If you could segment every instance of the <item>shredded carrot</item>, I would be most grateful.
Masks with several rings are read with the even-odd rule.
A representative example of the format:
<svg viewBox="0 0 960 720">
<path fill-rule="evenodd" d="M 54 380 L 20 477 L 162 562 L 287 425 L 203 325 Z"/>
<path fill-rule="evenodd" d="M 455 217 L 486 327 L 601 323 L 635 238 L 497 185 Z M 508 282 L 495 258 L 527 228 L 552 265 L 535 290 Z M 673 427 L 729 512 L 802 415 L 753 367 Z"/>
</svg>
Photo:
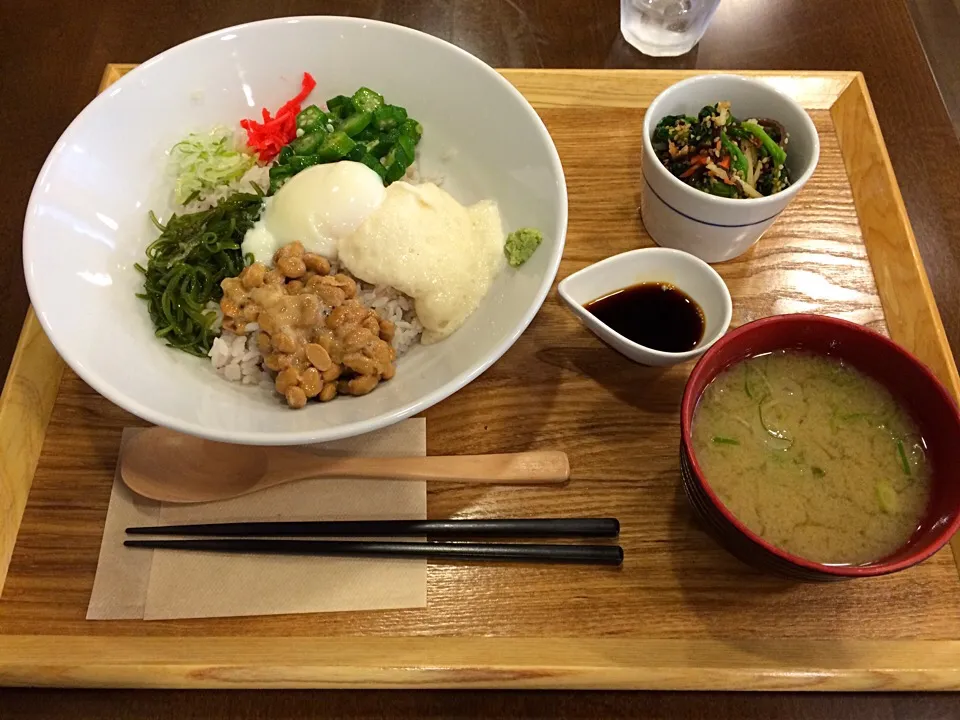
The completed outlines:
<svg viewBox="0 0 960 720">
<path fill-rule="evenodd" d="M 724 169 L 730 169 L 731 158 L 728 154 L 717 164 Z"/>
<path fill-rule="evenodd" d="M 689 177 L 695 173 L 698 167 L 706 165 L 709 161 L 709 156 L 697 154 L 690 159 L 690 166 L 678 177 L 685 178 Z"/>
<path fill-rule="evenodd" d="M 247 132 L 247 145 L 256 151 L 261 162 L 267 163 L 279 154 L 280 150 L 296 137 L 296 116 L 300 112 L 302 103 L 317 85 L 311 74 L 304 72 L 301 92 L 281 107 L 273 118 L 266 108 L 262 108 L 263 123 L 250 119 L 241 120 L 240 124 Z"/>
</svg>

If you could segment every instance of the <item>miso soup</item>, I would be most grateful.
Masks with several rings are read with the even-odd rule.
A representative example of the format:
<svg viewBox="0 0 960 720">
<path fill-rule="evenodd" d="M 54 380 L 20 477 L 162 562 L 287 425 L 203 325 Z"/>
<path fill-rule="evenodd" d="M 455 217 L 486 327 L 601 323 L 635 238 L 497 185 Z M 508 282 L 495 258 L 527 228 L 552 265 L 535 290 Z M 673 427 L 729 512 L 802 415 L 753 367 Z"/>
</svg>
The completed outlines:
<svg viewBox="0 0 960 720">
<path fill-rule="evenodd" d="M 763 355 L 737 363 L 714 379 L 702 396 L 692 424 L 694 452 L 705 478 L 727 508 L 753 532 L 783 550 L 812 561 L 827 564 L 859 565 L 882 559 L 904 545 L 919 526 L 930 496 L 931 474 L 923 438 L 911 417 L 879 382 L 837 359 L 792 350 Z"/>
</svg>

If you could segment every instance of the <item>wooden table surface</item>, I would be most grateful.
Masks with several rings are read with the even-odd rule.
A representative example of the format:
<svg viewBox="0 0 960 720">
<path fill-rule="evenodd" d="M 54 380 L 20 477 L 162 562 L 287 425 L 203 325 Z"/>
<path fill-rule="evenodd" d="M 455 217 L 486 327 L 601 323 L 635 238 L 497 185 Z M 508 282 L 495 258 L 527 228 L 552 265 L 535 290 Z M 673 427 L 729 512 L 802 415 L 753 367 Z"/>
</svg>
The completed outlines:
<svg viewBox="0 0 960 720">
<path fill-rule="evenodd" d="M 864 71 L 955 356 L 960 356 L 960 205 L 955 201 L 960 173 L 960 147 L 913 28 L 905 0 L 725 0 L 699 48 L 677 59 L 652 59 L 639 55 L 620 38 L 616 0 L 258 0 L 144 0 L 138 3 L 106 0 L 90 3 L 44 0 L 0 2 L 0 25 L 7 30 L 0 52 L 0 117 L 4 121 L 0 149 L 8 165 L 7 197 L 11 210 L 0 217 L 0 367 L 7 368 L 27 303 L 20 261 L 20 226 L 33 180 L 56 137 L 94 93 L 106 62 L 138 62 L 194 35 L 236 23 L 278 15 L 330 13 L 373 17 L 412 26 L 455 42 L 496 67 L 660 67 L 743 69 L 858 69 Z M 465 693 L 359 692 L 238 693 L 0 690 L 2 717 L 169 717 L 372 718 L 386 717 L 757 718 L 944 718 L 960 716 L 960 699 L 952 695 L 920 696 L 616 693 Z"/>
</svg>

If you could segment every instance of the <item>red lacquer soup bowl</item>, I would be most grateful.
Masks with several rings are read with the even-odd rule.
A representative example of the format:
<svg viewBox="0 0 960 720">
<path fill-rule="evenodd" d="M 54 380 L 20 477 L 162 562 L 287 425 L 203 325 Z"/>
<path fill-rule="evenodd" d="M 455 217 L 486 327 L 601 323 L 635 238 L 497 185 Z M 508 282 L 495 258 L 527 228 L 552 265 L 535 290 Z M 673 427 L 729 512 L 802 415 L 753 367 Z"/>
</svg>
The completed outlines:
<svg viewBox="0 0 960 720">
<path fill-rule="evenodd" d="M 800 580 L 819 581 L 880 575 L 895 572 L 923 561 L 945 545 L 960 525 L 960 413 L 954 400 L 929 369 L 914 356 L 885 337 L 862 326 L 835 318 L 797 314 L 764 318 L 731 331 L 710 348 L 699 361 L 686 384 L 681 411 L 681 467 L 685 492 L 698 517 L 720 544 L 742 560 L 762 570 Z M 755 355 L 789 349 L 836 357 L 878 380 L 914 418 L 927 444 L 933 487 L 926 514 L 910 541 L 890 556 L 860 566 L 819 564 L 780 550 L 751 531 L 727 509 L 710 486 L 693 453 L 692 428 L 697 405 L 705 389 L 718 374 L 735 363 Z"/>
</svg>

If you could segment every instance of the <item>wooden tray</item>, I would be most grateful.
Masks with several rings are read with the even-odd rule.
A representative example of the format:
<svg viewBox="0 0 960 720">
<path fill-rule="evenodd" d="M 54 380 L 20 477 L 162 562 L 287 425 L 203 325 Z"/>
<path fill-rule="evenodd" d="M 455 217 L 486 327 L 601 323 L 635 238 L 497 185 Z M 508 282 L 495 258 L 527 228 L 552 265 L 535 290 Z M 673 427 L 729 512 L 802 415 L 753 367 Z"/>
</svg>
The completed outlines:
<svg viewBox="0 0 960 720">
<path fill-rule="evenodd" d="M 121 428 L 142 423 L 97 395 L 64 366 L 29 313 L 0 403 L 0 588 L 0 682 L 11 684 L 180 687 L 443 687 L 733 689 L 943 689 L 960 687 L 960 584 L 953 546 L 916 568 L 893 576 L 829 585 L 796 585 L 762 576 L 727 556 L 693 521 L 680 487 L 678 405 L 690 365 L 664 370 L 635 366 L 600 343 L 551 295 L 532 325 L 503 359 L 471 385 L 426 413 L 430 453 L 475 453 L 561 447 L 571 455 L 574 479 L 567 488 L 544 489 L 436 487 L 429 495 L 429 516 L 615 515 L 621 518 L 626 559 L 623 569 L 430 564 L 428 608 L 398 611 L 175 621 L 85 622 Z M 823 152 L 814 178 L 753 251 L 719 267 L 735 298 L 734 326 L 770 314 L 803 311 L 836 315 L 885 331 L 931 366 L 957 397 L 960 385 L 863 79 L 859 73 L 759 73 L 807 107 L 820 133 Z M 567 174 L 571 216 L 561 277 L 610 255 L 650 243 L 638 218 L 640 130 L 644 109 L 659 91 L 691 73 L 670 71 L 508 71 L 503 72 L 539 110 L 554 137 Z M 104 87 L 130 68 L 109 66 Z"/>
</svg>

